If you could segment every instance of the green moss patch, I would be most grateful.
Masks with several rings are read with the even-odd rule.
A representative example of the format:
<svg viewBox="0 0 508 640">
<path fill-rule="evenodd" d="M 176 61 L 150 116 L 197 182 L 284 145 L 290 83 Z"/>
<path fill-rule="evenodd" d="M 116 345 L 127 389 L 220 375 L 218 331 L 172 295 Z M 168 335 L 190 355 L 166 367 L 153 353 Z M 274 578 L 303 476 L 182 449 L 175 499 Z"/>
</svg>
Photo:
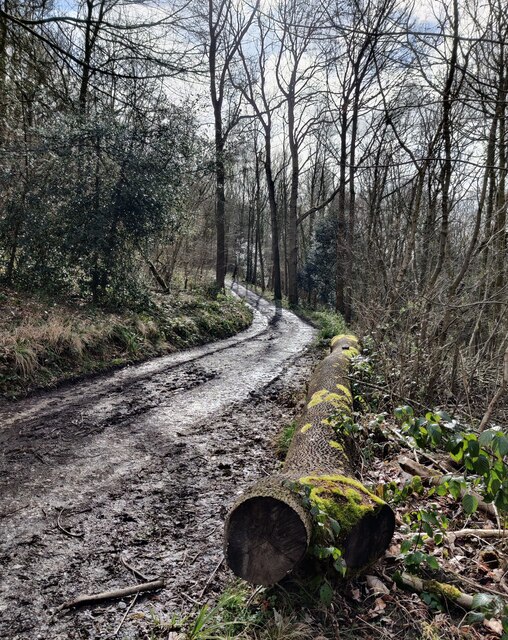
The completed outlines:
<svg viewBox="0 0 508 640">
<path fill-rule="evenodd" d="M 316 475 L 299 478 L 299 483 L 310 488 L 309 499 L 311 504 L 335 520 L 340 524 L 342 535 L 346 534 L 358 523 L 361 518 L 377 509 L 377 505 L 381 506 L 386 503 L 367 489 L 357 480 L 341 475 Z"/>
<path fill-rule="evenodd" d="M 359 342 L 357 337 L 351 334 L 337 334 L 339 335 L 335 335 L 331 340 L 330 345 L 332 348 L 338 341 L 342 340 L 346 340 L 357 343 Z"/>
<path fill-rule="evenodd" d="M 309 409 L 323 403 L 327 403 L 331 405 L 333 409 L 351 411 L 351 397 L 342 393 L 340 394 L 326 390 L 328 389 L 322 389 L 313 394 L 307 406 Z"/>
<path fill-rule="evenodd" d="M 287 424 L 279 434 L 276 441 L 276 453 L 277 457 L 281 460 L 285 459 L 290 446 L 297 426 L 295 420 L 288 425 Z"/>
</svg>

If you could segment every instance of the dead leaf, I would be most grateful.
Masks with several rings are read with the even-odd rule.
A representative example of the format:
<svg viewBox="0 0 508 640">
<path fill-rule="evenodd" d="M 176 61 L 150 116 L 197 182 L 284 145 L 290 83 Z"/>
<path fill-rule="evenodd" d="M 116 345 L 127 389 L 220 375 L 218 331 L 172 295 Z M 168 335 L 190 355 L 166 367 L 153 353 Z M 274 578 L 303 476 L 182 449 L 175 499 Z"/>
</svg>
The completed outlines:
<svg viewBox="0 0 508 640">
<path fill-rule="evenodd" d="M 367 584 L 370 590 L 375 594 L 389 594 L 389 590 L 386 586 L 377 576 L 367 575 L 366 578 Z"/>
<path fill-rule="evenodd" d="M 358 588 L 354 588 L 351 592 L 351 596 L 354 601 L 359 602 L 362 600 L 361 594 L 359 589 Z"/>
<path fill-rule="evenodd" d="M 378 617 L 383 612 L 386 607 L 386 604 L 381 596 L 374 601 L 374 606 L 370 609 L 368 613 L 368 617 L 372 619 Z"/>
<path fill-rule="evenodd" d="M 134 620 L 138 619 L 139 620 L 143 620 L 147 618 L 146 614 L 145 614 L 141 612 L 135 612 L 130 615 L 129 618 Z"/>
<path fill-rule="evenodd" d="M 483 626 L 490 630 L 492 632 L 499 636 L 502 636 L 503 632 L 502 624 L 499 620 L 493 619 L 487 620 L 489 619 L 485 619 L 483 622 Z"/>
</svg>

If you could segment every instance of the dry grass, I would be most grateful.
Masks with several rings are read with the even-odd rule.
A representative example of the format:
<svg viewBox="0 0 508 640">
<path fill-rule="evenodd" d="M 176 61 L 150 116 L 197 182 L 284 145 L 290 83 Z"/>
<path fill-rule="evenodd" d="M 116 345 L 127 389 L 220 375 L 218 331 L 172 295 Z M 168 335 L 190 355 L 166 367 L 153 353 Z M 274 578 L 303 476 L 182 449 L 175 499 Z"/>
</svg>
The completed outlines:
<svg viewBox="0 0 508 640">
<path fill-rule="evenodd" d="M 248 326 L 251 316 L 243 305 L 229 299 L 211 300 L 196 293 L 192 298 L 187 294 L 181 299 L 161 299 L 148 313 L 110 313 L 78 302 L 72 305 L 39 299 L 0 287 L 0 393 L 8 397 L 18 397 L 35 388 L 52 386 L 62 380 L 162 354 L 230 335 Z"/>
</svg>

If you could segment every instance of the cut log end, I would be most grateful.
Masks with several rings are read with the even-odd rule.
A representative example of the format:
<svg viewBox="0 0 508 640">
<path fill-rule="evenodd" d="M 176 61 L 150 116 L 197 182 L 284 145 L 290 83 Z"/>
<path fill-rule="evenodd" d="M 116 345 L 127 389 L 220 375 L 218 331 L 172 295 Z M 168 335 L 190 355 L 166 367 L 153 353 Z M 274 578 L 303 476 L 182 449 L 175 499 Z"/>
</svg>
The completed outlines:
<svg viewBox="0 0 508 640">
<path fill-rule="evenodd" d="M 271 497 L 262 496 L 251 498 L 241 503 L 230 515 L 227 526 L 226 541 L 226 558 L 230 567 L 236 575 L 252 583 L 267 586 L 277 583 L 296 567 L 304 557 L 308 547 L 308 532 L 299 514 L 285 502 Z"/>
<path fill-rule="evenodd" d="M 392 538 L 395 527 L 395 514 L 388 505 L 383 505 L 378 511 L 365 515 L 354 527 L 349 533 L 344 543 L 344 560 L 349 570 L 354 573 L 373 563 L 388 547 Z"/>
</svg>

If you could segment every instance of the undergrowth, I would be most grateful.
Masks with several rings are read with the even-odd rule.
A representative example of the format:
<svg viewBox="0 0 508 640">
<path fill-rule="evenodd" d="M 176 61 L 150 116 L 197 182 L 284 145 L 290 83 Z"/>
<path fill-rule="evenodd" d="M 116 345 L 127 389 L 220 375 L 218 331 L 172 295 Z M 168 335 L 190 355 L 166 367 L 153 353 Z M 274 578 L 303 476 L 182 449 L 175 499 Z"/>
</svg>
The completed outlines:
<svg viewBox="0 0 508 640">
<path fill-rule="evenodd" d="M 347 326 L 342 316 L 330 310 L 324 310 L 318 311 L 302 308 L 302 315 L 307 318 L 318 328 L 319 332 L 318 336 L 321 342 L 326 342 L 335 336 L 347 332 Z"/>
<path fill-rule="evenodd" d="M 278 435 L 276 439 L 275 446 L 275 452 L 279 460 L 284 460 L 286 457 L 288 451 L 296 429 L 297 425 L 296 421 L 292 421 L 292 422 L 285 426 L 282 430 Z"/>
</svg>

